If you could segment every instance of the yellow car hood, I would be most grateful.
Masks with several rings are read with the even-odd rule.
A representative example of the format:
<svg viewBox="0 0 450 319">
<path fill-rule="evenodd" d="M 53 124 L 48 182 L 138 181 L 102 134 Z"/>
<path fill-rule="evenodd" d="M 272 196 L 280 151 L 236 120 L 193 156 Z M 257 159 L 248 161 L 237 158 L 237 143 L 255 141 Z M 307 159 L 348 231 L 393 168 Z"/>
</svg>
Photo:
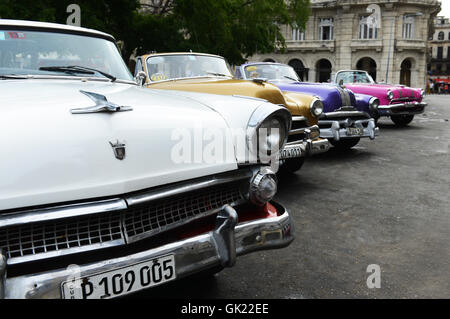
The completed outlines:
<svg viewBox="0 0 450 319">
<path fill-rule="evenodd" d="M 264 82 L 260 83 L 247 80 L 240 80 L 228 79 L 224 80 L 215 78 L 201 77 L 203 78 L 196 78 L 164 81 L 155 83 L 147 83 L 147 87 L 157 89 L 187 91 L 223 95 L 238 95 L 264 99 L 274 104 L 286 106 L 294 116 L 306 116 L 312 126 L 317 124 L 317 118 L 312 116 L 310 110 L 310 105 L 314 97 L 307 94 L 287 92 L 281 92 L 279 88 L 272 84 Z"/>
</svg>

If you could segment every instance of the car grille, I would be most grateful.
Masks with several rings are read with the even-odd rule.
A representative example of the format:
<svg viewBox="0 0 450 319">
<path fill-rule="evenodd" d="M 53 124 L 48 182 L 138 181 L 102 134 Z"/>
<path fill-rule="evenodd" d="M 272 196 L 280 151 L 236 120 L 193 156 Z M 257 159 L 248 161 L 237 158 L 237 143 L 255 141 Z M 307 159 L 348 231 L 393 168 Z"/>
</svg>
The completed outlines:
<svg viewBox="0 0 450 319">
<path fill-rule="evenodd" d="M 292 119 L 292 123 L 290 135 L 289 135 L 287 143 L 293 143 L 297 142 L 302 141 L 307 138 L 305 131 L 310 126 L 307 118 L 302 116 L 294 116 Z"/>
<path fill-rule="evenodd" d="M 0 246 L 6 254 L 9 264 L 13 264 L 103 248 L 126 244 L 164 232 L 195 220 L 215 213 L 227 204 L 234 206 L 246 201 L 240 191 L 240 183 L 232 182 L 202 189 L 197 191 L 169 197 L 130 207 L 124 210 L 50 221 L 0 228 Z"/>
<path fill-rule="evenodd" d="M 34 224 L 4 229 L 0 231 L 0 246 L 6 250 L 6 254 L 8 258 L 14 258 L 40 254 L 46 254 L 84 246 L 106 243 L 111 241 L 123 239 L 123 235 L 121 229 L 121 215 L 116 213 L 105 216 L 95 216 L 78 219 L 58 222 L 52 222 L 41 224 Z"/>
<path fill-rule="evenodd" d="M 132 209 L 124 215 L 124 227 L 128 242 L 134 241 L 143 237 L 148 237 L 187 222 L 209 215 L 221 208 L 226 204 L 235 203 L 242 199 L 239 189 L 239 185 L 232 184 L 230 185 L 210 188 L 188 195 L 153 202 L 152 205 L 146 205 L 138 207 Z"/>
</svg>

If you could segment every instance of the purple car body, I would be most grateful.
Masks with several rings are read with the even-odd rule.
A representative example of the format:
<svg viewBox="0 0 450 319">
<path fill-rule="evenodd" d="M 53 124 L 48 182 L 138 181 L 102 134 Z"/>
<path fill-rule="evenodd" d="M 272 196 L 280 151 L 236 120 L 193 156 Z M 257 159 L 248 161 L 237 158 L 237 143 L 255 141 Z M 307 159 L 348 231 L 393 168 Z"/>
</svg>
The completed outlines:
<svg viewBox="0 0 450 319">
<path fill-rule="evenodd" d="M 300 82 L 298 76 L 293 68 L 285 64 L 261 62 L 262 63 L 249 63 L 242 65 L 236 69 L 236 77 L 242 79 L 264 79 L 277 86 L 283 91 L 289 91 L 310 94 L 320 98 L 324 106 L 324 114 L 319 120 L 319 124 L 321 131 L 321 137 L 329 139 L 331 143 L 335 146 L 343 148 L 348 148 L 354 146 L 359 142 L 360 138 L 366 138 L 374 139 L 380 130 L 376 127 L 375 121 L 371 116 L 371 110 L 377 108 L 379 104 L 379 99 L 370 95 L 360 94 L 355 94 L 347 88 L 332 84 L 324 84 Z"/>
</svg>

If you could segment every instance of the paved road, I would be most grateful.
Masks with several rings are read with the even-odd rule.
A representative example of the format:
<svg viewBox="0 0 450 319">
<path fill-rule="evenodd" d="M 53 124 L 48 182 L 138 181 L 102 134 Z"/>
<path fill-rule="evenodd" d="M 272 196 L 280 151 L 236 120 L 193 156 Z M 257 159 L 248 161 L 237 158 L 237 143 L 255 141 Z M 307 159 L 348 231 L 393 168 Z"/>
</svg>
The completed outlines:
<svg viewBox="0 0 450 319">
<path fill-rule="evenodd" d="M 354 150 L 344 153 L 332 151 L 314 158 L 307 162 L 301 172 L 280 182 L 278 200 L 290 209 L 295 223 L 297 238 L 291 246 L 282 250 L 256 253 L 240 258 L 234 268 L 225 270 L 211 280 L 187 279 L 137 295 L 143 297 L 242 298 L 450 298 L 450 158 L 449 154 L 450 132 L 450 96 L 431 96 L 426 99 L 430 106 L 427 112 L 416 119 L 410 127 L 397 129 L 388 119 L 380 121 L 381 136 L 375 141 L 364 141 Z M 381 268 L 381 289 L 367 289 L 366 280 L 369 275 L 366 271 L 369 264 L 378 264 Z"/>
</svg>

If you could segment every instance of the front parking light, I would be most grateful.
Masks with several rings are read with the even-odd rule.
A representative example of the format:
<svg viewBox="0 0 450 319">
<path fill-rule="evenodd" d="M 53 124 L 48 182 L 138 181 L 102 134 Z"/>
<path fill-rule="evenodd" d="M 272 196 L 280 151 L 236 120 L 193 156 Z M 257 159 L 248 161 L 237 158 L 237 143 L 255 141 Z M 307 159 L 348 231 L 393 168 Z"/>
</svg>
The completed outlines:
<svg viewBox="0 0 450 319">
<path fill-rule="evenodd" d="M 268 202 L 273 199 L 277 192 L 277 185 L 278 181 L 275 173 L 269 168 L 263 168 L 255 174 L 250 183 L 249 192 L 249 198 L 251 202 L 255 204 L 260 206 L 264 205 Z"/>
</svg>

